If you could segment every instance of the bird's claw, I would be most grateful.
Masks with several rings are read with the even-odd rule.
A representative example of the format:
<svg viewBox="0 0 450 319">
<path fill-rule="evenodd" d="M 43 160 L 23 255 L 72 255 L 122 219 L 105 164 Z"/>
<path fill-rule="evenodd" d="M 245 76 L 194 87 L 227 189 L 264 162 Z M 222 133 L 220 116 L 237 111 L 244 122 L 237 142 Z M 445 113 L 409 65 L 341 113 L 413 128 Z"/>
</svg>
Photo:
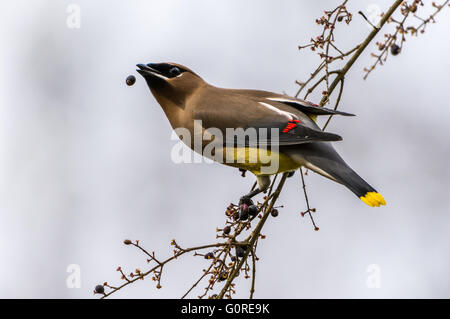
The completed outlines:
<svg viewBox="0 0 450 319">
<path fill-rule="evenodd" d="M 248 206 L 253 205 L 253 203 L 252 199 L 248 196 L 245 195 L 241 197 L 239 201 L 239 206 L 243 205 L 241 204 L 246 204 Z"/>
</svg>

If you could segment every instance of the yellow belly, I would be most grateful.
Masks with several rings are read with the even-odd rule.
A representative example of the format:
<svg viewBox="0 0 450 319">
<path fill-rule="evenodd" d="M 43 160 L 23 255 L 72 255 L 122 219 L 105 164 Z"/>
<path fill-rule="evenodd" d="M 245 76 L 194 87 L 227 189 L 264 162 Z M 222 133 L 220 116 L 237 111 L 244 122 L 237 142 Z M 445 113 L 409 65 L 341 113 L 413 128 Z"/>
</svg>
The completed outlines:
<svg viewBox="0 0 450 319">
<path fill-rule="evenodd" d="M 223 150 L 223 154 L 227 156 L 222 164 L 247 170 L 257 175 L 267 175 L 267 173 L 262 169 L 270 165 L 274 165 L 275 170 L 272 174 L 295 170 L 299 168 L 301 165 L 293 160 L 292 158 L 285 154 L 263 149 L 245 147 L 237 148 L 225 148 Z M 270 158 L 272 162 L 268 164 L 267 159 Z"/>
</svg>

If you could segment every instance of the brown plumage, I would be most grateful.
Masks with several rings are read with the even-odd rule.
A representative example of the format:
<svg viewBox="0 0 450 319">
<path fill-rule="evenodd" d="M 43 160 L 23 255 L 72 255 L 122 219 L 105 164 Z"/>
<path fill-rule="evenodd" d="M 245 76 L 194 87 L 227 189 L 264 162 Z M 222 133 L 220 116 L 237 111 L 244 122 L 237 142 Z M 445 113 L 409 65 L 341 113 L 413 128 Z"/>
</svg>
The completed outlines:
<svg viewBox="0 0 450 319">
<path fill-rule="evenodd" d="M 227 140 L 226 129 L 259 129 L 275 130 L 278 136 L 274 138 L 269 134 L 268 139 L 262 139 L 259 132 L 255 142 L 245 140 L 245 144 L 234 144 L 233 151 L 243 148 L 247 153 L 249 149 L 276 148 L 276 158 L 279 163 L 273 171 L 262 171 L 263 163 L 251 161 L 246 156 L 243 164 L 236 161 L 224 164 L 249 170 L 256 174 L 259 188 L 246 196 L 251 197 L 267 188 L 270 181 L 269 175 L 286 171 L 291 171 L 304 166 L 332 180 L 343 184 L 370 206 L 378 206 L 385 203 L 381 196 L 349 167 L 336 152 L 329 142 L 342 140 L 339 135 L 322 131 L 311 117 L 318 115 L 343 115 L 348 116 L 352 114 L 327 109 L 306 101 L 275 93 L 255 90 L 243 90 L 218 88 L 209 84 L 187 67 L 174 63 L 138 64 L 138 71 L 145 79 L 152 93 L 163 109 L 172 127 L 188 129 L 191 134 L 190 147 L 194 142 L 194 120 L 201 121 L 203 131 L 214 128 L 223 134 L 224 140 L 222 144 L 224 151 L 233 141 Z M 210 141 L 203 139 L 201 152 Z"/>
</svg>

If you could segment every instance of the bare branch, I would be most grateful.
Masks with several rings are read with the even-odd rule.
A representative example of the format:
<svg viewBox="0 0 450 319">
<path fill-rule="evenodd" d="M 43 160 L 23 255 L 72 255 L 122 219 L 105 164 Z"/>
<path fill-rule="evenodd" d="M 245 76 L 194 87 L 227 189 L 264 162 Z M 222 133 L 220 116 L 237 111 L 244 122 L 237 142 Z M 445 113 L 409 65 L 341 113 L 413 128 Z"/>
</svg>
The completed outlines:
<svg viewBox="0 0 450 319">
<path fill-rule="evenodd" d="M 170 243 L 174 248 L 172 256 L 163 260 L 155 257 L 155 253 L 147 250 L 140 245 L 138 241 L 125 240 L 123 244 L 135 247 L 145 255 L 148 263 L 153 265 L 145 273 L 138 268 L 127 276 L 121 267 L 116 268 L 124 282 L 118 286 L 111 286 L 106 282 L 102 285 L 110 291 L 95 290 L 105 298 L 139 280 L 143 280 L 150 275 L 157 282 L 156 287 L 161 288 L 161 280 L 164 266 L 191 251 L 194 256 L 199 256 L 210 261 L 209 266 L 202 270 L 202 274 L 180 298 L 185 298 L 198 287 L 200 283 L 208 280 L 203 292 L 198 298 L 204 298 L 220 283 L 224 283 L 218 295 L 207 296 L 211 298 L 231 298 L 235 291 L 234 280 L 243 272 L 246 278 L 251 278 L 250 299 L 254 298 L 256 275 L 256 264 L 258 260 L 256 250 L 259 240 L 266 238 L 261 232 L 270 215 L 277 216 L 278 212 L 275 206 L 289 173 L 284 172 L 277 184 L 278 175 L 275 176 L 262 203 L 258 202 L 249 206 L 230 204 L 225 211 L 226 218 L 224 227 L 216 228 L 216 238 L 219 242 L 188 248 L 183 248 L 174 240 Z M 322 28 L 322 32 L 307 44 L 299 47 L 300 51 L 308 47 L 314 52 L 319 51 L 320 63 L 305 81 L 296 83 L 300 86 L 295 96 L 296 97 L 309 85 L 313 84 L 306 90 L 305 99 L 320 87 L 324 87 L 319 105 L 323 106 L 330 101 L 332 94 L 339 84 L 339 91 L 334 104 L 334 110 L 338 109 L 343 93 L 345 76 L 378 33 L 386 23 L 393 23 L 397 25 L 396 30 L 393 34 L 386 34 L 384 43 L 376 43 L 382 53 L 373 56 L 377 59 L 370 69 L 365 69 L 365 77 L 379 64 L 386 60 L 386 56 L 397 39 L 401 35 L 400 50 L 404 40 L 404 35 L 408 33 L 415 34 L 424 32 L 427 25 L 435 20 L 435 16 L 448 4 L 450 0 L 445 1 L 440 5 L 432 4 L 436 11 L 427 18 L 421 18 L 416 14 L 417 6 L 423 6 L 422 0 L 414 0 L 409 4 L 401 0 L 395 0 L 376 26 L 372 25 L 373 29 L 361 43 L 348 50 L 340 49 L 335 40 L 335 29 L 344 22 L 346 26 L 351 23 L 353 15 L 345 8 L 348 0 L 344 0 L 341 4 L 332 10 L 324 12 L 323 16 L 315 20 Z M 306 205 L 306 211 L 301 213 L 302 217 L 308 213 L 315 230 L 319 230 L 314 220 L 312 213 L 316 213 L 316 208 L 311 208 L 304 176 L 308 173 L 299 168 Z M 412 16 L 421 23 L 416 27 L 405 27 L 404 24 L 408 16 Z M 401 7 L 402 18 L 399 22 L 392 17 L 398 7 Z M 344 67 L 338 69 L 334 67 L 336 61 L 345 61 Z M 325 131 L 333 116 L 329 116 L 323 128 Z M 244 178 L 246 170 L 240 170 Z M 211 250 L 206 253 L 201 253 L 206 249 Z M 361 11 L 360 16 L 367 20 Z M 257 186 L 255 182 L 251 190 Z M 245 239 L 239 239 L 242 235 Z"/>
</svg>

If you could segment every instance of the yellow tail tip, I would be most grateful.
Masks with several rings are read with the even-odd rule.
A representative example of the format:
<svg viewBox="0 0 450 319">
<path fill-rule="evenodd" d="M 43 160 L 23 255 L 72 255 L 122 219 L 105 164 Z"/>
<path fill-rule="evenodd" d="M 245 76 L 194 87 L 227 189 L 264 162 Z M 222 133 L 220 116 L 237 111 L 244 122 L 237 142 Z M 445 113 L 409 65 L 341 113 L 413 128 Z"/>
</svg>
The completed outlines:
<svg viewBox="0 0 450 319">
<path fill-rule="evenodd" d="M 365 195 L 360 197 L 361 200 L 365 203 L 371 207 L 378 207 L 381 205 L 386 205 L 386 202 L 382 195 L 376 192 L 367 192 Z"/>
</svg>

